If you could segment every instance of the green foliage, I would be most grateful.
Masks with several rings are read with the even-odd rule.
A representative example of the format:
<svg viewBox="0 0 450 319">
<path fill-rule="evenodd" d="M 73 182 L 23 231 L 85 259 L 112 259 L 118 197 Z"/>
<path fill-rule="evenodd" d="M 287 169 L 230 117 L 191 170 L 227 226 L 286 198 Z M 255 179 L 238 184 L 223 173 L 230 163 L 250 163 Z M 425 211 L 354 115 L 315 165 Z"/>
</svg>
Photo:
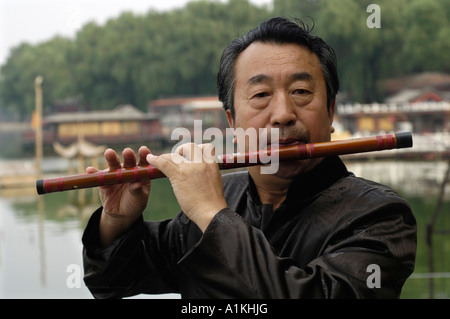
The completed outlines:
<svg viewBox="0 0 450 319">
<path fill-rule="evenodd" d="M 448 1 L 437 1 L 415 0 L 406 8 L 404 16 L 407 27 L 407 31 L 405 34 L 405 44 L 403 48 L 403 52 L 405 59 L 405 66 L 408 71 L 415 72 L 430 70 L 437 71 L 443 68 L 450 69 L 450 26 L 449 11 L 448 7 L 450 4 Z M 447 8 L 442 6 L 443 2 L 447 2 Z"/>
<path fill-rule="evenodd" d="M 380 79 L 416 72 L 429 71 L 450 72 L 450 0 L 429 1 L 425 0 L 274 0 L 272 8 L 255 6 L 247 0 L 231 0 L 227 2 L 208 0 L 189 2 L 184 8 L 165 12 L 150 11 L 144 15 L 125 13 L 103 25 L 88 23 L 79 31 L 74 39 L 55 38 L 37 45 L 21 44 L 12 50 L 7 61 L 0 69 L 0 107 L 2 112 L 20 114 L 24 117 L 29 117 L 34 106 L 34 79 L 38 74 L 44 77 L 44 104 L 48 105 L 55 101 L 79 95 L 93 109 L 111 109 L 119 104 L 130 103 L 144 110 L 149 100 L 165 96 L 214 94 L 219 59 L 223 49 L 233 38 L 247 31 L 271 16 L 282 16 L 303 19 L 309 26 L 314 22 L 314 33 L 323 36 L 336 50 L 342 90 L 347 91 L 355 101 L 368 102 L 383 99 L 383 89 L 377 85 Z M 381 9 L 381 28 L 369 29 L 366 24 L 368 4 L 377 3 Z"/>
<path fill-rule="evenodd" d="M 34 105 L 35 94 L 34 89 L 34 82 L 36 77 L 41 74 L 46 74 L 43 85 L 44 97 L 45 100 L 58 100 L 76 94 L 71 86 L 70 71 L 67 66 L 66 53 L 73 44 L 70 40 L 57 37 L 49 41 L 35 46 L 24 43 L 13 49 L 7 63 L 0 70 L 1 74 L 0 79 L 0 104 L 5 112 L 10 113 L 26 114 L 31 114 L 30 108 Z"/>
</svg>

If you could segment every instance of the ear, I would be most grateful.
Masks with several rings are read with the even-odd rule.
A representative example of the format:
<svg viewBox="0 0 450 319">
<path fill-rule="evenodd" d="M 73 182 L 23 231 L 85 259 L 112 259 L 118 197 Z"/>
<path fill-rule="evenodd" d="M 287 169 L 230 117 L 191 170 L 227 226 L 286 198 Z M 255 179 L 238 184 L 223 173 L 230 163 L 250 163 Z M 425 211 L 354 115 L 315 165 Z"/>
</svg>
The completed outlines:
<svg viewBox="0 0 450 319">
<path fill-rule="evenodd" d="M 234 123 L 232 115 L 230 110 L 228 110 L 230 109 L 226 110 L 226 114 L 229 126 L 234 129 Z M 236 144 L 237 142 L 237 140 L 236 135 L 233 139 L 233 143 Z"/>
<path fill-rule="evenodd" d="M 330 127 L 332 124 L 334 119 L 335 109 L 335 105 L 336 101 L 334 98 L 332 101 L 331 99 L 330 106 L 328 111 L 328 115 L 330 120 Z"/>
<path fill-rule="evenodd" d="M 329 106 L 328 114 L 330 122 L 330 133 L 334 133 L 335 131 L 334 127 L 332 126 L 334 118 L 335 110 L 335 99 L 333 99 L 330 103 L 330 108 Z"/>
<path fill-rule="evenodd" d="M 234 128 L 234 123 L 232 115 L 230 109 L 228 109 L 227 111 L 226 109 L 226 114 L 229 126 L 231 127 L 229 128 Z"/>
</svg>

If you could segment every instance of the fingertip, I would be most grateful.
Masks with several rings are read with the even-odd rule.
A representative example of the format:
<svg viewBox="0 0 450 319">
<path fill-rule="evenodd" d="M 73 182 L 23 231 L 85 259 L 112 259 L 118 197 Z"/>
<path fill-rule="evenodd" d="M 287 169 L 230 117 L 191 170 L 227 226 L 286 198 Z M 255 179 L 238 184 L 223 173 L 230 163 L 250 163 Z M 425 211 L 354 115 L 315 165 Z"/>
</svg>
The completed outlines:
<svg viewBox="0 0 450 319">
<path fill-rule="evenodd" d="M 90 174 L 95 173 L 98 171 L 96 168 L 90 166 L 86 168 L 86 173 Z"/>
<path fill-rule="evenodd" d="M 151 153 L 150 149 L 149 148 L 145 146 L 141 146 L 138 151 L 138 153 L 141 158 L 146 156 L 146 155 Z"/>
<path fill-rule="evenodd" d="M 114 152 L 114 150 L 110 148 L 107 148 L 104 152 L 105 157 L 106 155 L 112 153 L 110 152 Z"/>
<path fill-rule="evenodd" d="M 111 148 L 107 148 L 109 149 L 106 149 L 104 153 L 104 157 L 108 160 L 109 159 L 116 159 L 118 157 L 116 152 Z"/>
<path fill-rule="evenodd" d="M 139 151 L 148 152 L 150 152 L 150 149 L 146 146 L 141 146 L 139 149 Z"/>
<path fill-rule="evenodd" d="M 146 156 L 151 153 L 150 149 L 149 148 L 145 146 L 141 146 L 138 151 L 139 157 L 139 165 L 145 165 L 149 163 L 146 160 Z"/>
<path fill-rule="evenodd" d="M 122 155 L 125 159 L 125 157 L 130 156 L 134 157 L 135 155 L 133 149 L 129 148 L 131 147 L 128 147 L 124 148 L 122 152 Z"/>
</svg>

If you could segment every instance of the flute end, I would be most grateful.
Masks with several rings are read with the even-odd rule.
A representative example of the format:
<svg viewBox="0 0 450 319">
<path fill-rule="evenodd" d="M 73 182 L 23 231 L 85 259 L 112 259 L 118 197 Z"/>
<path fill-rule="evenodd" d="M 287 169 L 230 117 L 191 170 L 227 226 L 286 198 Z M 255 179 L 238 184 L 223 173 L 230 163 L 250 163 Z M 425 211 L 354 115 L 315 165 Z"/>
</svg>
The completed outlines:
<svg viewBox="0 0 450 319">
<path fill-rule="evenodd" d="M 44 184 L 44 180 L 41 179 L 36 181 L 36 185 L 37 193 L 40 195 L 45 194 Z"/>
<path fill-rule="evenodd" d="M 412 132 L 401 132 L 399 133 L 395 133 L 396 141 L 396 147 L 399 148 L 408 148 L 413 146 Z"/>
</svg>

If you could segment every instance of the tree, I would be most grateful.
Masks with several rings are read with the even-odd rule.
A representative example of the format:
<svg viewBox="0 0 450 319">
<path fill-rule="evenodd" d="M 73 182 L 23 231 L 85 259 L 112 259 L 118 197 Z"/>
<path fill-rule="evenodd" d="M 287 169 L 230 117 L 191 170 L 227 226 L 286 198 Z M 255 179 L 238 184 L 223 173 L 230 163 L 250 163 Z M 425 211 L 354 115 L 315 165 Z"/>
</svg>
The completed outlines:
<svg viewBox="0 0 450 319">
<path fill-rule="evenodd" d="M 44 76 L 44 103 L 64 98 L 68 96 L 72 96 L 75 92 L 74 88 L 70 85 L 70 79 L 71 75 L 68 66 L 66 56 L 66 52 L 72 45 L 71 41 L 60 37 L 56 37 L 49 41 L 35 46 L 24 43 L 13 49 L 7 63 L 1 67 L 0 90 L 0 95 L 3 107 L 6 112 L 19 114 L 24 118 L 29 117 L 34 109 L 35 103 L 34 80 L 39 75 Z"/>
<path fill-rule="evenodd" d="M 445 1 L 436 1 L 416 0 L 409 3 L 406 8 L 404 16 L 406 27 L 404 34 L 404 44 L 402 47 L 402 54 L 404 58 L 405 71 L 410 72 L 437 71 L 450 71 L 450 27 L 449 11 L 448 6 L 449 4 L 448 0 L 445 7 Z"/>
<path fill-rule="evenodd" d="M 310 26 L 314 25 L 313 33 L 322 36 L 336 51 L 342 91 L 347 91 L 354 101 L 365 102 L 381 101 L 384 96 L 383 88 L 378 85 L 383 79 L 413 72 L 433 71 L 450 72 L 450 27 L 450 0 L 380 0 L 376 1 L 381 11 L 381 28 L 370 28 L 367 24 L 367 7 L 374 2 L 370 0 L 274 0 L 273 12 L 266 7 L 258 7 L 245 0 L 230 0 L 226 2 L 210 0 L 191 1 L 183 8 L 165 12 L 150 11 L 143 15 L 124 13 L 102 25 L 91 23 L 84 25 L 73 40 L 56 37 L 38 45 L 22 44 L 13 49 L 6 63 L 0 69 L 0 107 L 5 111 L 29 116 L 34 106 L 34 79 L 38 74 L 44 77 L 44 105 L 73 96 L 81 96 L 84 104 L 89 104 L 92 109 L 111 109 L 119 104 L 130 103 L 144 110 L 150 100 L 166 96 L 178 96 L 216 94 L 216 78 L 220 56 L 224 47 L 235 37 L 246 32 L 271 16 L 282 16 L 301 19 Z"/>
</svg>

